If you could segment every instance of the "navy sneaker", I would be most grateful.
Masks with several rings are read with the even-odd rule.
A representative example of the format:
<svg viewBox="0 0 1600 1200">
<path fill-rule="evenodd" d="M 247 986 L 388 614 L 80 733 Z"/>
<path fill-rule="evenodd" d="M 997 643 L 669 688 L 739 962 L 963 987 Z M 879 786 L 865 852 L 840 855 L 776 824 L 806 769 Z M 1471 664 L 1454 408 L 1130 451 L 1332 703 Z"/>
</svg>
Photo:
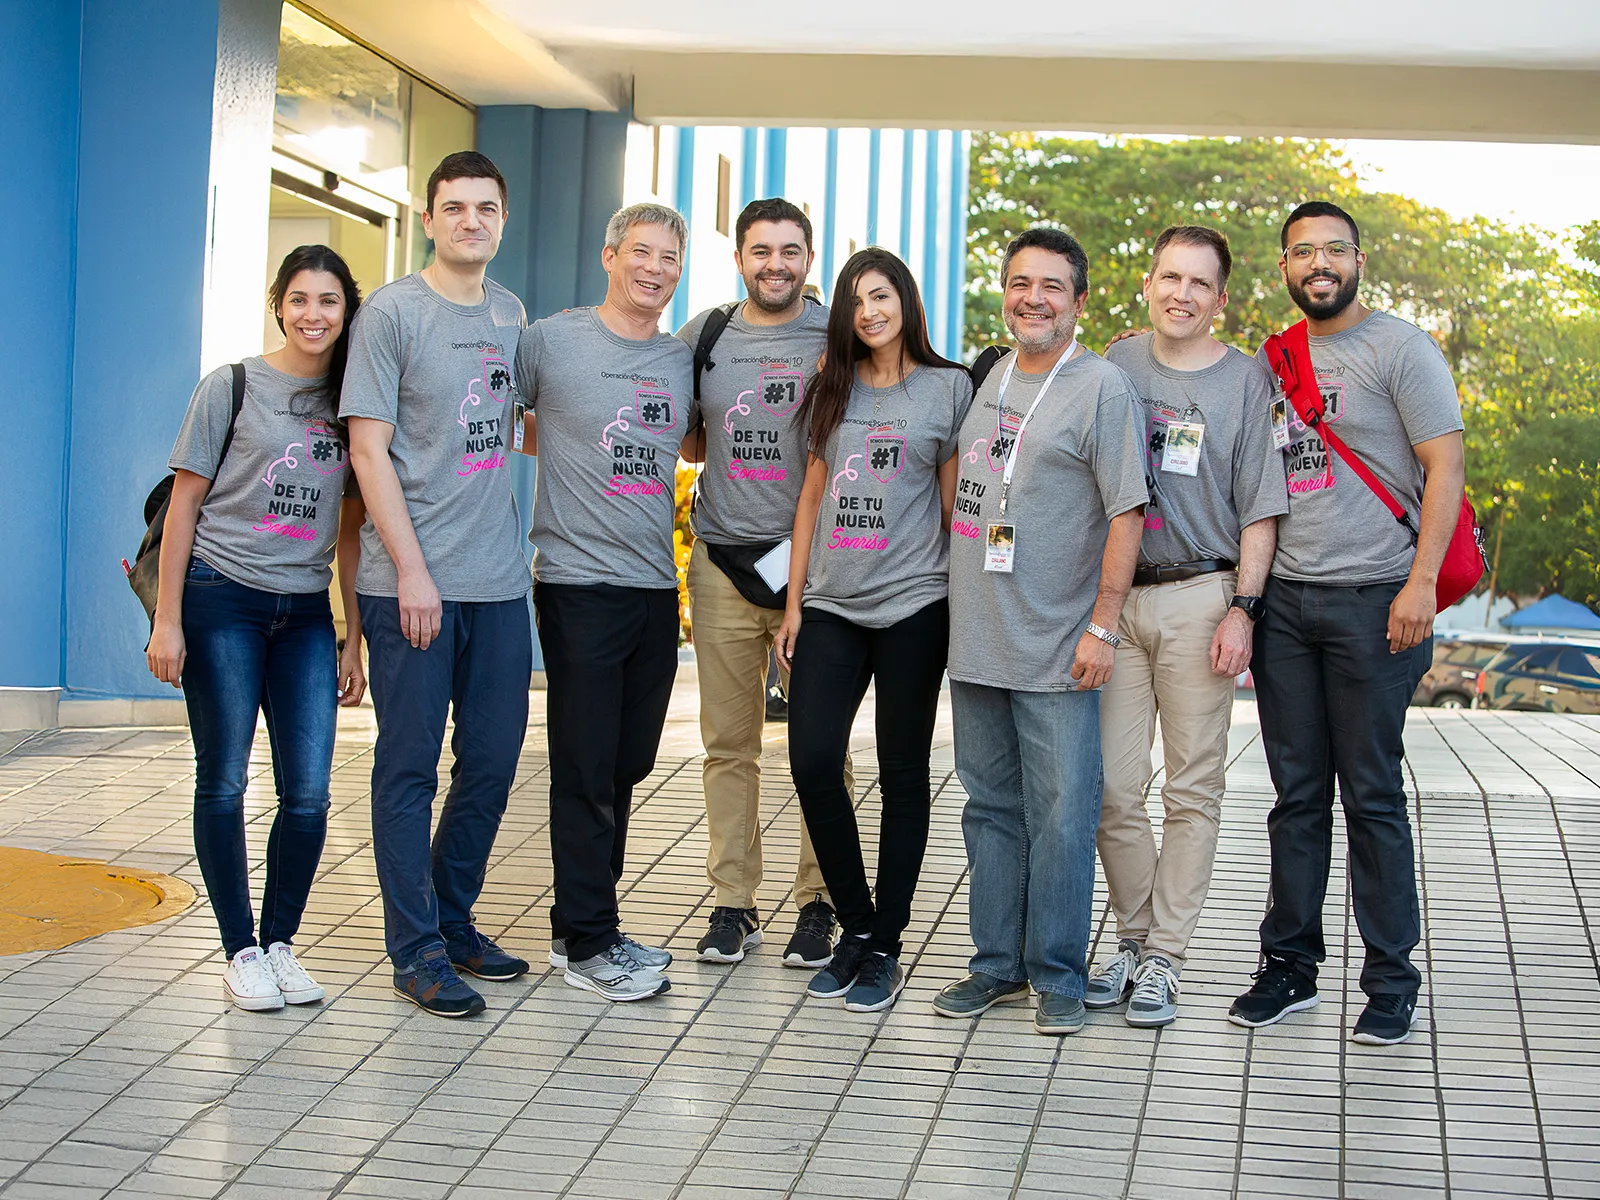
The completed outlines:
<svg viewBox="0 0 1600 1200">
<path fill-rule="evenodd" d="M 870 955 L 865 939 L 846 934 L 835 946 L 831 962 L 813 977 L 806 990 L 812 998 L 835 998 L 845 995 L 851 988 L 864 962 Z"/>
<path fill-rule="evenodd" d="M 852 985 L 845 998 L 845 1007 L 848 1011 L 865 1013 L 881 1011 L 892 1005 L 906 983 L 906 973 L 895 958 L 878 952 L 873 952 L 863 962 Z"/>
<path fill-rule="evenodd" d="M 490 981 L 509 981 L 526 974 L 529 969 L 529 963 L 506 952 L 469 925 L 463 930 L 446 936 L 446 946 L 450 962 L 456 969 Z"/>
<path fill-rule="evenodd" d="M 1314 981 L 1283 960 L 1269 958 L 1264 966 L 1255 973 L 1253 987 L 1236 999 L 1228 1013 L 1229 1022 L 1251 1028 L 1274 1024 L 1288 1014 L 1316 1007 L 1320 1000 Z"/>
<path fill-rule="evenodd" d="M 486 1007 L 485 1001 L 474 989 L 462 981 L 451 964 L 443 947 L 432 947 L 406 969 L 397 969 L 394 974 L 394 991 L 426 1011 L 444 1017 L 467 1017 L 482 1013 Z"/>
<path fill-rule="evenodd" d="M 1353 1030 L 1352 1041 L 1368 1045 L 1391 1045 L 1403 1042 L 1409 1037 L 1415 1018 L 1417 993 L 1381 994 L 1370 997 Z"/>
</svg>

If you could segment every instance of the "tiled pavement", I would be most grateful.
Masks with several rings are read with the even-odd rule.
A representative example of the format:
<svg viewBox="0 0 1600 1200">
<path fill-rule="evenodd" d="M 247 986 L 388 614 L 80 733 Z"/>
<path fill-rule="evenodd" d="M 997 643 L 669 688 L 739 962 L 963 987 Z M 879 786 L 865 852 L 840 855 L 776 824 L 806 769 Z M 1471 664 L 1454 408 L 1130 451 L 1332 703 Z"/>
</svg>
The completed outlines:
<svg viewBox="0 0 1600 1200">
<path fill-rule="evenodd" d="M 861 1016 L 802 998 L 806 975 L 777 965 L 793 914 L 784 890 L 796 849 L 796 807 L 783 770 L 781 727 L 771 725 L 765 811 L 770 880 L 760 896 L 772 939 L 737 969 L 681 961 L 663 1000 L 612 1007 L 542 969 L 516 984 L 484 985 L 490 1012 L 467 1023 L 428 1018 L 391 994 L 369 843 L 370 709 L 346 715 L 337 751 L 331 832 L 299 947 L 331 995 L 325 1004 L 254 1016 L 223 1005 L 214 924 L 204 902 L 175 920 L 0 964 L 0 1200 L 42 1196 L 731 1197 L 1336 1197 L 1600 1196 L 1600 982 L 1590 910 L 1600 905 L 1600 722 L 1567 717 L 1413 712 L 1408 737 L 1427 931 L 1422 1022 L 1409 1044 L 1384 1051 L 1350 1044 L 1359 956 L 1337 836 L 1322 1007 L 1252 1035 L 1222 1020 L 1228 1002 L 1247 982 L 1265 889 L 1267 778 L 1251 705 L 1238 705 L 1218 873 L 1185 978 L 1183 1018 L 1160 1034 L 1131 1030 L 1112 1012 L 1063 1041 L 1035 1035 L 1026 1006 L 1010 1005 L 969 1024 L 936 1018 L 928 1003 L 969 954 L 958 782 L 952 776 L 947 715 L 936 744 L 934 829 L 907 947 L 911 984 L 889 1013 Z M 0 843 L 101 857 L 178 874 L 200 886 L 190 841 L 191 749 L 181 729 L 41 734 L 0 759 Z M 692 686 L 681 686 L 659 766 L 638 796 L 623 909 L 629 930 L 689 957 L 709 911 Z M 506 945 L 542 959 L 550 879 L 539 703 L 478 917 Z M 249 798 L 251 856 L 259 866 L 271 810 L 271 769 L 260 737 Z M 856 739 L 864 811 L 876 808 L 869 722 Z M 1095 931 L 1103 949 L 1115 942 L 1103 915 Z"/>
</svg>

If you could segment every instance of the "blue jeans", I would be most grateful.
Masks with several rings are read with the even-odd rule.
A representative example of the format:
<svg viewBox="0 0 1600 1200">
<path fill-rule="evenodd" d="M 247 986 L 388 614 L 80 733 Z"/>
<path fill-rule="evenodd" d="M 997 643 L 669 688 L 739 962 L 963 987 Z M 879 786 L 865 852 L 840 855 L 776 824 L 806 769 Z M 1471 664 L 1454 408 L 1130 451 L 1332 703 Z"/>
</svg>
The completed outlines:
<svg viewBox="0 0 1600 1200">
<path fill-rule="evenodd" d="M 384 908 L 386 948 L 397 969 L 409 967 L 427 950 L 469 926 L 515 774 L 526 729 L 531 668 L 531 636 L 526 599 L 497 602 L 444 602 L 440 633 L 426 650 L 414 648 L 400 629 L 397 599 L 360 595 L 358 601 L 369 654 L 368 674 L 379 728 L 372 777 L 372 822 L 374 853 Z M 429 846 L 444 728 L 453 707 L 451 784 Z"/>
<path fill-rule="evenodd" d="M 968 796 L 962 824 L 970 865 L 969 920 L 976 951 L 969 968 L 1011 982 L 1030 981 L 1036 990 L 1080 998 L 1084 995 L 1095 868 L 1095 838 L 1100 816 L 1102 785 L 1098 692 L 1024 692 L 951 681 L 956 770 Z"/>
<path fill-rule="evenodd" d="M 185 579 L 182 619 L 187 655 L 181 677 L 196 758 L 194 830 L 197 857 L 228 956 L 255 944 L 291 943 L 298 929 L 325 839 L 336 719 L 337 665 L 334 627 L 327 593 L 277 594 L 238 584 L 197 558 L 191 560 Z M 242 804 L 259 710 L 267 720 L 278 806 L 268 838 L 265 883 L 258 936 L 252 913 Z"/>
<path fill-rule="evenodd" d="M 1322 920 L 1331 861 L 1335 780 L 1344 812 L 1353 913 L 1366 949 L 1359 985 L 1368 995 L 1417 992 L 1422 978 L 1410 958 L 1421 932 L 1413 846 L 1403 781 L 1403 731 L 1410 699 L 1432 659 L 1432 638 L 1396 655 L 1388 651 L 1388 610 L 1404 581 L 1353 586 L 1318 585 L 1273 578 L 1266 592 L 1267 610 L 1256 630 L 1252 663 L 1264 749 L 1278 798 L 1267 819 L 1271 859 L 1270 903 L 1260 929 L 1263 954 L 1292 965 L 1313 981 L 1326 954 Z"/>
</svg>

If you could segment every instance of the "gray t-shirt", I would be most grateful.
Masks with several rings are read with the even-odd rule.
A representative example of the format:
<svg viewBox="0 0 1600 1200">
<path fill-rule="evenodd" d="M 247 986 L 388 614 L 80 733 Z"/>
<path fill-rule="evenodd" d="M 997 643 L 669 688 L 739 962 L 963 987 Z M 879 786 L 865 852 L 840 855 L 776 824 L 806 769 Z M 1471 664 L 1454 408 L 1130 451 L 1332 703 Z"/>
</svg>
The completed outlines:
<svg viewBox="0 0 1600 1200">
<path fill-rule="evenodd" d="M 957 433 L 972 403 L 971 379 L 964 370 L 918 366 L 901 383 L 882 389 L 855 384 L 843 420 L 819 456 L 827 462 L 829 481 L 824 491 L 810 553 L 804 603 L 870 628 L 886 628 L 948 595 L 949 536 L 943 526 L 937 469 L 957 451 Z"/>
<path fill-rule="evenodd" d="M 300 390 L 322 381 L 301 379 L 279 372 L 259 357 L 245 359 L 246 381 L 243 403 L 228 454 L 217 469 L 232 412 L 233 373 L 228 365 L 204 377 L 196 388 L 169 460 L 169 468 L 186 470 L 214 481 L 201 509 L 194 537 L 194 554 L 233 581 L 265 592 L 306 594 L 328 589 L 339 526 L 341 497 L 351 476 L 346 442 L 332 427 L 333 408 Z"/>
<path fill-rule="evenodd" d="M 1110 519 L 1147 503 L 1137 392 L 1127 374 L 1087 349 L 1063 367 L 1026 426 L 1015 460 L 1005 517 L 998 515 L 1005 456 L 1016 441 L 1016 432 L 1047 376 L 1014 372 L 1000 407 L 1004 361 L 988 375 L 960 432 L 961 468 L 952 523 L 950 562 L 951 634 L 948 671 L 953 680 L 1021 691 L 1058 692 L 1075 688 L 1070 675 L 1077 645 L 1093 610 Z M 1013 570 L 1009 573 L 984 571 L 989 525 L 1002 522 L 1014 526 Z"/>
<path fill-rule="evenodd" d="M 516 356 L 519 382 L 537 417 L 539 465 L 529 540 L 535 545 L 534 574 L 539 583 L 663 588 L 676 587 L 673 535 L 676 466 L 680 444 L 696 415 L 692 400 L 692 352 L 676 338 L 662 333 L 646 341 L 623 338 L 606 327 L 594 308 L 577 308 L 534 322 L 520 337 Z"/>
<path fill-rule="evenodd" d="M 414 273 L 377 289 L 362 305 L 354 320 L 340 416 L 374 418 L 395 426 L 389 452 L 428 571 L 444 600 L 474 602 L 505 601 L 525 596 L 531 587 L 508 466 L 510 424 L 517 390 L 510 365 L 516 336 L 526 321 L 520 301 L 504 287 L 485 279 L 485 302 L 469 307 L 447 301 Z M 357 591 L 367 596 L 397 596 L 399 575 L 370 518 L 363 528 Z"/>
<path fill-rule="evenodd" d="M 694 522 L 696 535 L 716 545 L 748 545 L 781 540 L 792 532 L 795 510 L 804 479 L 807 438 L 793 418 L 825 346 L 828 308 L 807 302 L 800 316 L 781 326 L 755 326 L 744 320 L 742 303 L 735 311 L 711 352 L 715 367 L 702 373 L 701 406 L 706 433 L 705 465 L 697 483 Z M 691 319 L 676 335 L 693 351 L 710 310 Z"/>
<path fill-rule="evenodd" d="M 1413 324 L 1376 311 L 1358 325 L 1335 335 L 1310 337 L 1310 353 L 1325 403 L 1325 420 L 1343 442 L 1383 482 L 1417 525 L 1420 514 L 1424 475 L 1412 446 L 1462 429 L 1459 398 L 1448 364 L 1431 336 Z M 1408 575 L 1415 552 L 1410 536 L 1375 495 L 1337 454 L 1331 456 L 1321 437 L 1304 426 L 1288 406 L 1290 443 L 1286 451 L 1290 508 L 1279 524 L 1274 575 L 1299 581 L 1350 585 L 1403 580 Z"/>
<path fill-rule="evenodd" d="M 1152 333 L 1111 345 L 1104 357 L 1132 378 L 1143 413 L 1150 500 L 1146 510 L 1139 562 L 1151 564 L 1176 564 L 1208 559 L 1239 560 L 1241 527 L 1288 512 L 1283 453 L 1273 446 L 1271 406 L 1275 384 L 1269 370 L 1252 358 L 1230 347 L 1217 363 L 1197 371 L 1178 370 L 1162 365 L 1154 356 Z M 1194 475 L 1179 470 L 1181 459 L 1166 460 L 1168 433 L 1172 423 L 1204 426 Z"/>
</svg>

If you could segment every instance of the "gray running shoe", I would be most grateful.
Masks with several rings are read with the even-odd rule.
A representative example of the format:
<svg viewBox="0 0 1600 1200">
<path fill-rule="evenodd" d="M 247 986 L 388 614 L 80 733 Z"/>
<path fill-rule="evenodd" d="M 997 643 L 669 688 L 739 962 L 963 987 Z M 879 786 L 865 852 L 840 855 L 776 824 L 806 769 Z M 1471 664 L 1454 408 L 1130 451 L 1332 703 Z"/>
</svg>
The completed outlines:
<svg viewBox="0 0 1600 1200">
<path fill-rule="evenodd" d="M 1177 1015 L 1176 997 L 1180 990 L 1177 971 L 1170 960 L 1159 954 L 1151 954 L 1142 961 L 1135 975 L 1132 995 L 1125 1013 L 1126 1024 L 1134 1027 L 1145 1028 L 1164 1026 L 1174 1021 Z"/>
<path fill-rule="evenodd" d="M 639 942 L 623 931 L 620 935 L 623 944 L 629 955 L 642 965 L 653 970 L 662 971 L 673 963 L 673 955 L 664 948 L 648 946 Z"/>
<path fill-rule="evenodd" d="M 568 965 L 565 939 L 552 937 L 548 958 L 551 968 L 565 969 Z"/>
<path fill-rule="evenodd" d="M 1085 1004 L 1079 999 L 1059 994 L 1042 992 L 1038 996 L 1034 1021 L 1034 1028 L 1038 1033 L 1056 1036 L 1074 1034 L 1081 1030 L 1086 1020 Z"/>
<path fill-rule="evenodd" d="M 576 963 L 569 962 L 564 977 L 566 984 L 594 992 L 609 1000 L 623 1002 L 639 1000 L 662 994 L 670 989 L 670 981 L 658 972 L 642 966 L 621 942 L 593 957 Z"/>
<path fill-rule="evenodd" d="M 1084 1007 L 1092 1009 L 1110 1008 L 1127 1000 L 1133 989 L 1133 978 L 1139 966 L 1141 954 L 1140 946 L 1130 939 L 1120 939 L 1115 955 L 1098 966 L 1088 980 L 1083 1001 Z"/>
<path fill-rule="evenodd" d="M 892 1005 L 906 983 L 906 974 L 896 959 L 878 952 L 870 952 L 863 961 L 853 984 L 845 996 L 844 1006 L 848 1011 L 865 1013 L 881 1011 Z"/>
<path fill-rule="evenodd" d="M 981 972 L 974 972 L 942 989 L 933 1001 L 933 1008 L 939 1015 L 954 1018 L 975 1017 L 997 1004 L 1025 999 L 1030 991 L 1027 980 L 1016 982 L 1000 979 Z"/>
</svg>

